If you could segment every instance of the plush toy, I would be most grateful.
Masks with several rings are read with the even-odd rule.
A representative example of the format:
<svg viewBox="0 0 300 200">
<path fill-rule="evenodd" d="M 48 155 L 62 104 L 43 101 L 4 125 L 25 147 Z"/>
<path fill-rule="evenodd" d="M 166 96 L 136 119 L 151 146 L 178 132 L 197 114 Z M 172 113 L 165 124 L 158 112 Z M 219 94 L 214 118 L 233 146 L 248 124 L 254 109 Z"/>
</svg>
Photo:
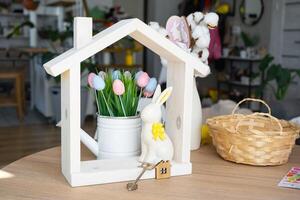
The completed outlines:
<svg viewBox="0 0 300 200">
<path fill-rule="evenodd" d="M 204 15 L 204 14 L 200 12 L 196 12 L 191 14 L 187 17 L 187 22 L 190 26 L 192 34 L 191 34 L 195 44 L 192 48 L 192 55 L 193 55 L 200 58 L 205 64 L 208 64 L 208 60 L 209 52 L 208 50 L 210 42 L 210 36 L 209 29 L 213 29 L 217 27 L 219 18 L 217 14 L 215 13 L 208 13 Z"/>
<path fill-rule="evenodd" d="M 161 122 L 162 115 L 161 108 L 163 104 L 170 96 L 172 92 L 172 87 L 168 88 L 161 93 L 161 88 L 159 84 L 156 89 L 151 103 L 146 106 L 141 113 L 141 118 L 143 122 L 142 128 L 141 139 L 142 152 L 139 161 L 143 163 L 156 164 L 162 160 L 165 161 L 171 161 L 173 156 L 173 144 L 168 136 L 165 131 L 164 126 Z"/>
</svg>

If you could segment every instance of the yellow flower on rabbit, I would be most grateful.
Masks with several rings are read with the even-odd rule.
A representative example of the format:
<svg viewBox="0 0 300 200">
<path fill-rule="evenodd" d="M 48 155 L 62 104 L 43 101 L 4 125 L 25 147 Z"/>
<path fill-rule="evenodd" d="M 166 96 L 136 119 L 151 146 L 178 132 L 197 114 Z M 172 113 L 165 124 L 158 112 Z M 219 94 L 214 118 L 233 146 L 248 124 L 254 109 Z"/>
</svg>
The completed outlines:
<svg viewBox="0 0 300 200">
<path fill-rule="evenodd" d="M 153 138 L 156 142 L 159 139 L 163 141 L 164 140 L 166 139 L 166 135 L 164 127 L 162 123 L 153 123 L 152 128 L 152 132 Z"/>
</svg>

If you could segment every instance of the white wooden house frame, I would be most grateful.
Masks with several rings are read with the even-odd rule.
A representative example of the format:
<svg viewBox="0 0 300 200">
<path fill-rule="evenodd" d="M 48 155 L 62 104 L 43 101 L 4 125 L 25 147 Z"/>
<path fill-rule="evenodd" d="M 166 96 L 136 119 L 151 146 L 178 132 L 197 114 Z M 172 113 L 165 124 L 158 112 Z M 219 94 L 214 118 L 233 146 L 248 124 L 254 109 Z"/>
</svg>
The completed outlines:
<svg viewBox="0 0 300 200">
<path fill-rule="evenodd" d="M 74 20 L 74 47 L 61 55 L 43 65 L 48 74 L 55 76 L 61 75 L 61 153 L 62 173 L 73 187 L 78 186 L 116 182 L 134 180 L 142 170 L 139 166 L 136 158 L 129 158 L 109 160 L 99 160 L 81 161 L 80 156 L 80 66 L 81 62 L 128 35 L 168 61 L 167 78 L 167 85 L 173 86 L 173 93 L 167 103 L 167 112 L 166 131 L 169 135 L 174 145 L 174 160 L 172 161 L 171 176 L 183 175 L 192 173 L 192 166 L 190 162 L 190 139 L 192 107 L 193 87 L 194 75 L 205 76 L 210 72 L 209 67 L 161 35 L 143 22 L 138 19 L 129 19 L 121 21 L 94 36 L 92 34 L 92 18 L 76 17 Z M 154 178 L 155 174 L 154 170 L 145 172 L 143 178 Z"/>
</svg>

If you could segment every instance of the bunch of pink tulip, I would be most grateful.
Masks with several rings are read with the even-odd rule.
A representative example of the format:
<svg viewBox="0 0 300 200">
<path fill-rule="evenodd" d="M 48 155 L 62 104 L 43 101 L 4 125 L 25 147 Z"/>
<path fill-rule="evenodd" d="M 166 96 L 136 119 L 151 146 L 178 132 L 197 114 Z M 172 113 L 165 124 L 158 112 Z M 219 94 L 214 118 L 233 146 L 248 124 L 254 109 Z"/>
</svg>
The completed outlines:
<svg viewBox="0 0 300 200">
<path fill-rule="evenodd" d="M 117 116 L 115 117 L 123 116 L 127 117 L 137 115 L 137 109 L 140 98 L 141 98 L 143 94 L 146 98 L 150 98 L 153 94 L 156 88 L 157 84 L 156 78 L 150 78 L 146 72 L 141 71 L 137 72 L 134 76 L 128 71 L 122 72 L 118 70 L 107 73 L 102 71 L 97 74 L 91 73 L 88 76 L 88 81 L 89 85 L 94 91 L 97 105 L 98 113 L 105 116 Z"/>
</svg>

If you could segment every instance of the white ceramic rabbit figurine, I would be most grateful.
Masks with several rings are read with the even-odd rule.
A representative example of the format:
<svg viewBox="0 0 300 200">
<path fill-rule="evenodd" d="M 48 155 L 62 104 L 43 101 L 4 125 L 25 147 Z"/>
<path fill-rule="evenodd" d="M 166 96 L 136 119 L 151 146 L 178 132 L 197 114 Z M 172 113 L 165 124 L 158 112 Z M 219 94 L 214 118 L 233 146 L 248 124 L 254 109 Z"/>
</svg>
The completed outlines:
<svg viewBox="0 0 300 200">
<path fill-rule="evenodd" d="M 155 164 L 162 160 L 166 161 L 169 160 L 171 161 L 173 157 L 173 145 L 170 139 L 164 130 L 163 125 L 161 122 L 162 115 L 161 108 L 162 104 L 169 98 L 172 92 L 172 87 L 168 88 L 161 93 L 161 89 L 160 85 L 158 85 L 152 98 L 152 102 L 145 107 L 141 113 L 141 118 L 143 122 L 142 128 L 141 139 L 142 153 L 139 159 L 140 162 L 145 163 Z"/>
</svg>

